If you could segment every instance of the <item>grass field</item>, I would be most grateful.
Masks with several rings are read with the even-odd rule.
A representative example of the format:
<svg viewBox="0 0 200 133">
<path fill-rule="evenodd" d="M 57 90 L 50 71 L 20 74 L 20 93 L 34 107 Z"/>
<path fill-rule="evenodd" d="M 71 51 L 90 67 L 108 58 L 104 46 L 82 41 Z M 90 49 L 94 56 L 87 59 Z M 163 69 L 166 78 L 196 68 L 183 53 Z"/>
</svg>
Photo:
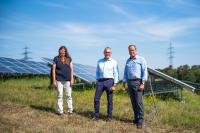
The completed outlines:
<svg viewBox="0 0 200 133">
<path fill-rule="evenodd" d="M 49 82 L 48 78 L 25 78 L 21 79 L 12 79 L 4 81 L 0 81 L 0 132 L 70 132 L 104 132 L 108 133 L 117 132 L 187 132 L 200 132 L 200 96 L 188 91 L 183 91 L 184 103 L 176 100 L 170 97 L 164 100 L 156 97 L 156 106 L 158 111 L 158 115 L 155 115 L 155 109 L 153 105 L 153 97 L 144 96 L 145 116 L 145 125 L 143 129 L 137 130 L 135 126 L 131 122 L 133 113 L 131 107 L 130 100 L 127 93 L 124 93 L 121 89 L 121 85 L 118 85 L 114 95 L 113 103 L 114 101 L 113 117 L 115 118 L 110 122 L 105 121 L 106 116 L 107 102 L 105 92 L 101 99 L 101 120 L 95 122 L 90 119 L 93 112 L 93 105 L 94 89 L 88 87 L 84 90 L 74 88 L 73 93 L 73 103 L 75 112 L 71 115 L 60 116 L 56 115 L 57 106 L 56 101 L 56 90 L 51 90 L 48 88 Z"/>
</svg>

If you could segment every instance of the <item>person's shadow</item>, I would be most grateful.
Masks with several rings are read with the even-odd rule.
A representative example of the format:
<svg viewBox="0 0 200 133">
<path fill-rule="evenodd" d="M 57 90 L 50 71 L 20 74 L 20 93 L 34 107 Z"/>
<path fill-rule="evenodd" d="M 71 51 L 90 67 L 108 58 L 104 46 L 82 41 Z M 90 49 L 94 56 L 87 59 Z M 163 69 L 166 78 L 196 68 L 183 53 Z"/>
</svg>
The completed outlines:
<svg viewBox="0 0 200 133">
<path fill-rule="evenodd" d="M 75 111 L 75 113 L 82 116 L 92 120 L 93 116 L 94 116 L 94 112 L 92 111 Z M 115 120 L 125 123 L 132 123 L 134 122 L 130 119 L 117 117 L 118 116 L 113 116 L 113 120 Z M 100 113 L 99 120 L 105 120 L 106 122 L 107 116 L 105 115 Z"/>
<path fill-rule="evenodd" d="M 55 109 L 48 107 L 36 105 L 30 105 L 30 107 L 34 109 L 48 112 L 56 114 L 57 113 Z"/>
<path fill-rule="evenodd" d="M 30 105 L 31 108 L 38 110 L 45 111 L 50 113 L 57 114 L 57 111 L 54 109 L 49 107 L 34 105 Z M 85 117 L 92 120 L 93 116 L 94 116 L 94 112 L 89 110 L 85 111 L 80 111 L 74 110 L 74 113 L 81 116 Z M 113 116 L 113 120 L 115 120 L 125 123 L 132 123 L 132 120 L 130 119 L 125 118 L 121 118 L 117 116 Z M 100 113 L 99 121 L 100 120 L 105 120 L 106 122 L 107 117 L 106 115 Z"/>
</svg>

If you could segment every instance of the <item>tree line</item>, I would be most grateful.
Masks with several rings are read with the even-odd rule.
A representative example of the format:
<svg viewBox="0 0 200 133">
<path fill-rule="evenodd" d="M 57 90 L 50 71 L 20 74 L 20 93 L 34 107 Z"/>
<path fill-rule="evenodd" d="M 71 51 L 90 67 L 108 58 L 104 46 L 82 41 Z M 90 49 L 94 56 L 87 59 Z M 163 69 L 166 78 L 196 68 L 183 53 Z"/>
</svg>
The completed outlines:
<svg viewBox="0 0 200 133">
<path fill-rule="evenodd" d="M 176 68 L 173 68 L 169 67 L 162 69 L 160 69 L 158 70 L 168 75 L 180 80 L 185 81 L 189 81 L 195 83 L 200 83 L 200 65 L 194 65 L 190 67 L 190 66 L 186 64 L 187 65 L 182 65 Z"/>
</svg>

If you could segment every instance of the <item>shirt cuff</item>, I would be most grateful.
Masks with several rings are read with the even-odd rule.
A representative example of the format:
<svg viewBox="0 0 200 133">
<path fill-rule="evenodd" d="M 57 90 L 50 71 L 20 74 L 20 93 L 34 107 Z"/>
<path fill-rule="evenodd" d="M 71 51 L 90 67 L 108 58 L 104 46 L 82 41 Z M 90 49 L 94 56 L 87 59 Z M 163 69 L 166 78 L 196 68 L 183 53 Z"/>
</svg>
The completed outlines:
<svg viewBox="0 0 200 133">
<path fill-rule="evenodd" d="M 142 78 L 142 81 L 147 81 L 147 78 L 143 77 L 145 78 Z"/>
<path fill-rule="evenodd" d="M 123 79 L 123 82 L 127 82 L 127 79 Z"/>
<path fill-rule="evenodd" d="M 114 84 L 117 84 L 118 82 L 118 80 L 114 80 Z"/>
</svg>

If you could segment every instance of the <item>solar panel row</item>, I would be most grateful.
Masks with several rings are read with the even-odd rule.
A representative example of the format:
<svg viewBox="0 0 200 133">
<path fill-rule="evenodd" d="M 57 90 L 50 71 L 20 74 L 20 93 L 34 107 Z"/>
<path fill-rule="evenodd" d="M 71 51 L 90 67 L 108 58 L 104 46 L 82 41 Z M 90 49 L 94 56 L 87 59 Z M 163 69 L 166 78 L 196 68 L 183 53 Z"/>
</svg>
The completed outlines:
<svg viewBox="0 0 200 133">
<path fill-rule="evenodd" d="M 33 74 L 49 74 L 50 69 L 49 68 L 45 63 L 41 62 L 28 61 L 16 59 L 1 57 L 0 58 L 0 72 L 3 73 L 25 73 L 30 74 L 28 73 Z"/>
<path fill-rule="evenodd" d="M 0 73 L 19 73 L 36 74 L 48 74 L 50 73 L 50 69 L 47 64 L 47 63 L 51 64 L 52 64 L 53 60 L 48 58 L 42 58 L 46 63 L 43 62 L 28 61 L 16 59 L 1 57 L 0 58 Z M 96 68 L 91 66 L 79 64 L 78 63 L 74 63 L 74 75 L 79 78 L 87 82 L 91 83 L 95 81 L 95 74 Z"/>
<path fill-rule="evenodd" d="M 47 63 L 42 62 L 27 61 L 23 60 L 15 59 L 10 58 L 0 57 L 0 73 L 21 73 L 40 74 L 48 74 L 50 73 L 50 69 L 46 63 L 52 64 L 53 60 L 48 58 L 41 58 Z M 87 82 L 91 83 L 95 81 L 96 80 L 95 78 L 96 68 L 91 66 L 74 63 L 74 75 L 79 78 Z M 173 78 L 158 71 L 148 68 L 148 71 L 150 75 L 155 76 L 159 76 L 160 78 L 181 86 L 194 90 L 195 90 L 195 88 L 191 86 Z"/>
</svg>

